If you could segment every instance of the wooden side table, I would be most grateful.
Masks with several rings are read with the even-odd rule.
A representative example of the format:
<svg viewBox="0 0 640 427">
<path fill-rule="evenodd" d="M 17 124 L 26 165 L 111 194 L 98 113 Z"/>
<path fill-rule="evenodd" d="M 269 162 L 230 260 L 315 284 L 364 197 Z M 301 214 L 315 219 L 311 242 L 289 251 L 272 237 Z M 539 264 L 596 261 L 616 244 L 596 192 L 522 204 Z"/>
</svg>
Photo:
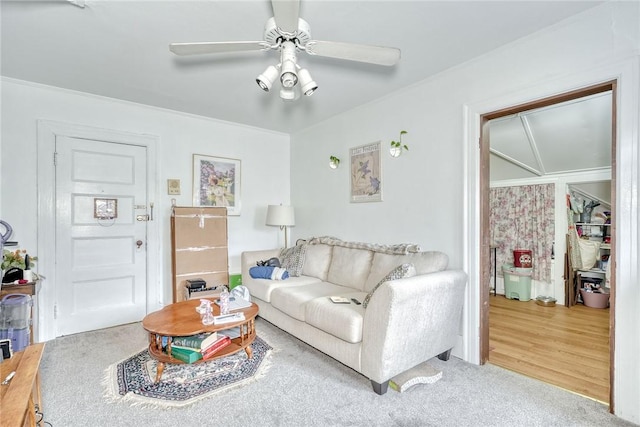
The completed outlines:
<svg viewBox="0 0 640 427">
<path fill-rule="evenodd" d="M 15 372 L 14 378 L 6 385 L 0 385 L 0 406 L 2 410 L 0 421 L 0 427 L 14 427 L 37 426 L 36 409 L 42 411 L 40 387 L 39 367 L 45 344 L 39 343 L 25 347 L 24 351 L 17 352 L 9 359 L 4 360 L 0 365 L 0 382 L 4 380 L 11 372 Z"/>
</svg>

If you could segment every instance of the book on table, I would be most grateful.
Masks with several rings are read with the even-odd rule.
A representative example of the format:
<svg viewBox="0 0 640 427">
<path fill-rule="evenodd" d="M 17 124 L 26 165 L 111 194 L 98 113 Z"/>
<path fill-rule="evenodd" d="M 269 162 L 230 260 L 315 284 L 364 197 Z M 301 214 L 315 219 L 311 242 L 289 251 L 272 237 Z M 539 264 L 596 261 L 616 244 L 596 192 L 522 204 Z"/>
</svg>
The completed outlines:
<svg viewBox="0 0 640 427">
<path fill-rule="evenodd" d="M 351 301 L 347 298 L 339 296 L 330 296 L 329 298 L 333 303 L 340 304 L 350 304 Z"/>
<path fill-rule="evenodd" d="M 241 335 L 241 330 L 239 326 L 236 326 L 236 327 L 224 329 L 224 330 L 219 331 L 219 336 L 222 335 L 228 336 L 230 339 L 234 339 L 240 337 Z"/>
<path fill-rule="evenodd" d="M 203 360 L 206 360 L 212 357 L 221 350 L 225 347 L 231 344 L 231 340 L 228 336 L 222 335 L 212 345 L 205 349 L 203 349 L 201 355 Z"/>
<path fill-rule="evenodd" d="M 218 339 L 217 332 L 211 333 L 202 333 L 194 335 L 188 336 L 179 336 L 173 337 L 172 342 L 172 348 L 187 348 L 194 349 L 199 351 L 210 346 L 214 342 Z"/>
<path fill-rule="evenodd" d="M 171 347 L 171 356 L 176 359 L 188 364 L 194 363 L 199 360 L 203 358 L 202 352 L 196 350 L 190 349 Z"/>
<path fill-rule="evenodd" d="M 230 297 L 229 302 L 229 311 L 233 311 L 241 309 L 251 307 L 252 303 L 242 298 Z M 216 299 L 215 302 L 219 307 L 220 305 L 220 299 Z"/>
</svg>

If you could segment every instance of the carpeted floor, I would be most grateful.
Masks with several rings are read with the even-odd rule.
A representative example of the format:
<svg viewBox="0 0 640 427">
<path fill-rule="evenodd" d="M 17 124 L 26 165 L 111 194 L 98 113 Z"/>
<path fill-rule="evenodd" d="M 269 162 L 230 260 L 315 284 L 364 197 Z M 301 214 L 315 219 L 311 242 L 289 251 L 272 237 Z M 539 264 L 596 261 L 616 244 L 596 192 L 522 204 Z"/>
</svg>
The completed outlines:
<svg viewBox="0 0 640 427">
<path fill-rule="evenodd" d="M 257 320 L 258 335 L 273 347 L 269 370 L 263 378 L 199 401 L 187 407 L 163 409 L 132 406 L 125 402 L 112 402 L 104 396 L 103 375 L 107 367 L 139 351 L 146 344 L 146 336 L 140 323 L 59 338 L 47 343 L 41 371 L 44 420 L 54 427 L 119 426 L 209 425 L 213 423 L 231 426 L 602 426 L 633 426 L 608 413 L 605 405 L 491 365 L 475 366 L 452 357 L 447 363 L 433 358 L 428 363 L 443 374 L 441 379 L 433 384 L 419 384 L 402 393 L 391 390 L 381 397 L 373 392 L 368 379 L 285 333 L 262 319 Z M 224 416 L 224 421 L 211 421 Z"/>
</svg>

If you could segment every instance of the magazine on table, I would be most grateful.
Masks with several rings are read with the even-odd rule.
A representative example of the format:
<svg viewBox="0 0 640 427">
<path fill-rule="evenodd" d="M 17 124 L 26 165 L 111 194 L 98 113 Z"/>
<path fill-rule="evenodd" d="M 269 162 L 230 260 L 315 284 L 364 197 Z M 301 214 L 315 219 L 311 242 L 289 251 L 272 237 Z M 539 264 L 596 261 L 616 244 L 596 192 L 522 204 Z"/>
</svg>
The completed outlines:
<svg viewBox="0 0 640 427">
<path fill-rule="evenodd" d="M 246 300 L 239 298 L 230 297 L 229 300 L 229 311 L 239 310 L 242 309 L 250 307 L 252 303 Z M 216 299 L 215 303 L 219 306 L 220 306 L 220 299 Z"/>
</svg>

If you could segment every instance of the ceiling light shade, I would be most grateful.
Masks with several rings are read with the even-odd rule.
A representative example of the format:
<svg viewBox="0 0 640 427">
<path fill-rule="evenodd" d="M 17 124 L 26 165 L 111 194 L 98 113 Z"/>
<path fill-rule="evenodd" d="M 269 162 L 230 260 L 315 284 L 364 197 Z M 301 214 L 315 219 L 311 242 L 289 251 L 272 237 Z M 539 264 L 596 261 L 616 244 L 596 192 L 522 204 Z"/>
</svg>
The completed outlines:
<svg viewBox="0 0 640 427">
<path fill-rule="evenodd" d="M 261 74 L 255 79 L 260 88 L 267 92 L 270 90 L 273 84 L 277 78 L 279 74 L 279 69 L 275 66 L 271 65 Z"/>
<path fill-rule="evenodd" d="M 282 62 L 282 69 L 280 77 L 281 83 L 284 88 L 291 88 L 295 86 L 298 81 L 298 77 L 296 73 L 296 69 L 295 62 L 289 60 Z"/>
<path fill-rule="evenodd" d="M 298 72 L 298 76 L 300 81 L 302 93 L 307 96 L 311 96 L 315 91 L 318 87 L 317 83 L 313 79 L 307 69 L 300 69 Z"/>
<path fill-rule="evenodd" d="M 280 91 L 280 96 L 282 100 L 287 101 L 294 101 L 298 99 L 299 99 L 299 93 L 294 89 L 296 88 L 281 88 Z"/>
</svg>

